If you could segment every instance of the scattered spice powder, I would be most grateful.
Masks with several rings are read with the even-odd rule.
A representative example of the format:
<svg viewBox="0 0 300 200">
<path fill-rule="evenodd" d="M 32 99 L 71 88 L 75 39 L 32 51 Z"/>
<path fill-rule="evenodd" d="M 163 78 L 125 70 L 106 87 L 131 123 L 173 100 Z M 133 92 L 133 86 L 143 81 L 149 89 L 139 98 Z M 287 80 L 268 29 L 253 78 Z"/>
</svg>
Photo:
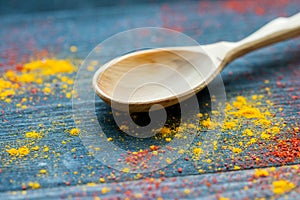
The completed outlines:
<svg viewBox="0 0 300 200">
<path fill-rule="evenodd" d="M 13 148 L 12 148 L 8 150 L 6 150 L 9 154 L 11 156 L 18 156 L 19 155 L 19 151 L 17 149 Z"/>
<path fill-rule="evenodd" d="M 199 147 L 195 147 L 191 149 L 192 157 L 194 161 L 198 161 L 197 166 L 199 173 L 209 170 L 210 166 L 206 167 L 201 163 L 216 164 L 213 162 L 207 162 L 208 159 L 198 159 L 205 158 L 217 157 L 219 162 L 225 162 L 225 169 L 241 169 L 256 166 L 266 166 L 270 163 L 278 163 L 282 164 L 294 162 L 300 158 L 299 143 L 299 133 L 298 129 L 292 128 L 287 128 L 287 123 L 282 123 L 284 119 L 275 117 L 275 110 L 271 101 L 267 99 L 268 95 L 255 94 L 248 97 L 238 96 L 232 101 L 227 103 L 225 110 L 225 120 L 223 122 L 212 121 L 208 114 L 205 113 L 200 115 L 202 129 L 201 127 L 200 131 L 206 130 L 222 130 L 217 134 L 218 140 L 212 141 L 215 152 L 206 151 L 206 143 L 198 142 Z M 230 155 L 228 149 L 232 151 L 231 158 L 232 164 L 225 159 L 221 159 L 225 154 Z M 220 112 L 216 112 L 212 111 L 217 117 Z M 262 171 L 260 176 L 267 175 Z M 266 158 L 260 158 L 262 154 Z M 221 147 L 222 151 L 217 150 Z M 288 129 L 292 130 L 287 133 Z M 288 139 L 282 139 L 288 137 Z"/>
<path fill-rule="evenodd" d="M 238 96 L 226 105 L 225 113 L 226 115 L 224 122 L 216 122 L 211 119 L 208 113 L 198 113 L 196 117 L 201 119 L 200 127 L 196 124 L 192 123 L 184 124 L 179 127 L 163 127 L 160 131 L 160 137 L 154 138 L 169 142 L 175 137 L 185 140 L 185 133 L 196 134 L 196 144 L 188 150 L 180 149 L 173 149 L 174 153 L 185 154 L 183 159 L 187 162 L 192 162 L 199 173 L 209 172 L 214 170 L 219 171 L 229 169 L 238 170 L 250 167 L 271 163 L 282 164 L 293 162 L 300 158 L 299 139 L 299 127 L 291 127 L 290 123 L 287 128 L 283 120 L 276 118 L 276 113 L 272 110 L 273 102 L 267 99 L 265 95 L 254 94 L 246 97 L 242 96 Z M 33 96 L 41 92 L 45 100 L 57 91 L 57 84 L 61 93 L 61 98 L 71 98 L 73 94 L 70 88 L 73 83 L 73 79 L 65 75 L 76 70 L 68 60 L 45 59 L 33 61 L 23 65 L 18 65 L 17 70 L 7 70 L 0 79 L 0 100 L 6 103 L 10 103 L 15 102 L 18 109 L 26 109 L 32 101 L 32 97 L 23 99 L 16 101 L 19 94 L 23 94 L 28 90 Z M 25 134 L 25 138 L 32 139 L 26 146 L 18 145 L 21 148 L 13 148 L 7 147 L 6 154 L 16 160 L 33 152 L 35 158 L 41 153 L 44 158 L 49 159 L 50 155 L 59 155 L 54 148 L 50 151 L 48 146 L 40 146 L 34 143 L 44 136 L 44 132 L 28 130 Z M 128 152 L 124 156 L 124 160 L 128 167 L 124 167 L 121 173 L 126 174 L 133 171 L 137 168 L 147 168 L 147 161 L 153 157 L 163 155 L 164 152 L 156 145 L 150 145 L 149 148 L 138 150 L 140 151 Z M 214 152 L 211 154 L 203 148 L 205 144 L 201 139 L 201 135 L 204 134 L 206 129 L 217 129 L 223 130 L 219 133 L 221 140 L 212 141 Z M 273 182 L 274 194 L 282 194 L 289 191 L 295 187 L 293 183 L 283 180 Z M 276 172 L 276 167 L 269 170 L 261 169 L 256 169 L 253 176 L 257 178 L 271 176 L 271 172 Z M 119 178 L 113 172 L 98 179 L 97 177 L 95 182 L 104 183 Z M 72 136 L 77 136 L 81 131 L 76 128 L 66 131 Z M 41 188 L 39 182 L 31 182 L 27 185 L 33 189 Z M 74 155 L 74 159 L 83 158 L 83 155 L 76 155 L 76 148 L 73 148 L 69 151 Z M 268 95 L 272 95 L 270 87 L 265 87 L 264 92 Z M 39 172 L 41 177 L 48 173 L 46 169 L 41 169 Z M 100 190 L 102 194 L 109 192 L 109 188 L 104 187 Z M 211 182 L 206 181 L 206 186 L 209 187 L 214 183 L 218 182 L 216 180 Z M 176 169 L 178 173 L 182 173 L 186 171 L 181 167 Z M 74 170 L 73 174 L 79 177 L 82 173 Z M 48 82 L 50 76 L 55 76 L 53 83 Z M 119 129 L 124 130 L 128 129 L 127 125 L 122 125 Z M 189 189 L 184 189 L 184 194 L 187 195 L 191 193 Z M 144 175 L 138 174 L 133 178 L 141 179 Z M 171 163 L 171 159 L 160 157 L 168 163 Z M 94 182 L 89 182 L 87 186 L 96 186 Z M 212 114 L 219 115 L 219 111 L 213 110 Z M 75 52 L 78 50 L 71 46 L 70 51 Z M 68 144 L 69 140 L 63 140 L 61 144 Z M 282 137 L 284 133 L 288 133 L 289 137 Z M 90 175 L 92 178 L 96 171 L 92 171 Z M 164 171 L 160 171 L 159 175 L 164 176 Z M 66 185 L 70 185 L 71 181 L 65 181 Z M 135 194 L 136 197 L 141 197 L 141 194 Z M 223 155 L 229 156 L 222 160 Z M 262 159 L 265 155 L 269 160 Z M 296 95 L 291 98 L 297 100 Z M 64 104 L 58 104 L 57 107 L 60 107 Z M 112 137 L 107 141 L 113 141 Z M 266 85 L 270 81 L 265 81 Z M 283 108 L 278 109 L 282 112 Z M 220 197 L 220 199 L 229 199 Z M 215 164 L 215 168 L 211 167 Z M 273 157 L 277 159 L 272 160 Z"/>
<path fill-rule="evenodd" d="M 29 63 L 24 64 L 22 71 L 23 72 L 28 72 L 37 71 L 41 73 L 43 74 L 41 75 L 52 75 L 60 73 L 70 73 L 74 71 L 74 67 L 73 66 L 69 61 L 64 60 L 48 59 L 44 59 L 46 60 L 41 60 L 33 61 Z"/>
<path fill-rule="evenodd" d="M 47 174 L 47 170 L 43 169 L 41 169 L 40 172 L 42 174 Z"/>
<path fill-rule="evenodd" d="M 37 182 L 29 182 L 28 185 L 30 187 L 33 189 L 39 189 L 41 187 L 39 183 Z"/>
<path fill-rule="evenodd" d="M 257 178 L 260 177 L 265 177 L 269 176 L 269 172 L 267 170 L 263 169 L 255 169 L 255 175 Z"/>
<path fill-rule="evenodd" d="M 248 97 L 239 96 L 226 106 L 226 118 L 224 123 L 213 122 L 207 113 L 199 113 L 197 117 L 202 120 L 200 130 L 197 124 L 187 124 L 175 129 L 167 127 L 161 133 L 164 142 L 174 137 L 183 139 L 186 133 L 197 134 L 195 147 L 191 145 L 191 150 L 175 149 L 173 153 L 186 154 L 182 157 L 193 159 L 185 159 L 185 162 L 192 162 L 199 173 L 216 170 L 233 169 L 239 170 L 249 167 L 256 167 L 262 164 L 283 164 L 299 161 L 299 133 L 298 124 L 284 126 L 285 120 L 278 120 L 275 112 L 271 109 L 272 102 L 258 94 Z M 15 65 L 15 69 L 7 70 L 0 78 L 0 99 L 3 103 L 4 107 L 8 104 L 14 104 L 17 110 L 22 116 L 22 110 L 34 107 L 39 98 L 45 100 L 45 105 L 47 98 L 57 97 L 70 99 L 73 94 L 72 89 L 73 79 L 67 75 L 76 70 L 69 60 L 41 59 L 23 64 L 15 62 L 17 55 L 12 47 L 13 55 L 8 63 Z M 26 138 L 27 144 L 20 143 L 12 145 L 14 149 L 8 146 L 1 157 L 4 166 L 8 157 L 22 162 L 23 156 L 31 154 L 39 155 L 43 158 L 52 159 L 52 155 L 58 155 L 54 148 L 42 145 L 37 141 L 48 134 L 41 131 L 36 131 L 30 130 L 24 130 L 20 136 Z M 251 12 L 261 16 L 269 11 L 265 8 L 279 8 L 280 13 L 288 4 L 288 0 L 273 1 L 269 0 L 259 3 L 249 0 L 241 2 L 232 0 L 221 3 L 221 7 L 239 13 Z M 116 191 L 121 191 L 129 199 L 146 198 L 153 194 L 152 199 L 163 199 L 162 195 L 167 192 L 173 192 L 165 185 L 160 192 L 159 183 L 165 179 L 147 179 L 147 187 L 142 188 L 146 193 L 134 193 L 125 187 Z M 147 159 L 163 154 L 158 145 L 150 145 L 150 147 L 142 150 L 128 153 L 125 158 L 128 164 L 137 161 L 133 167 L 140 164 L 140 167 L 147 166 Z M 169 6 L 163 5 L 162 10 L 163 25 L 182 31 L 186 17 L 178 13 Z M 211 141 L 214 150 L 213 154 L 208 154 L 202 146 L 201 137 L 205 133 L 205 129 L 221 128 L 219 141 Z M 292 190 L 297 185 L 285 180 L 273 181 L 273 193 L 278 194 L 283 194 Z M 255 177 L 281 176 L 283 172 L 274 167 L 269 169 L 261 169 L 255 170 Z M 124 173 L 120 172 L 119 177 L 112 172 L 99 179 L 101 183 L 108 182 L 117 178 L 122 178 L 123 174 L 131 172 L 132 168 L 124 168 Z M 194 182 L 185 184 L 181 191 L 185 195 L 193 194 L 190 188 Z M 111 189 L 102 186 L 94 196 L 98 200 L 97 194 L 107 194 Z M 89 168 L 90 172 L 89 176 L 97 182 L 99 177 L 92 173 L 99 173 L 100 169 L 94 170 Z M 77 149 L 71 146 L 70 151 L 74 156 L 74 163 L 83 155 L 77 155 Z M 28 182 L 28 188 L 37 189 L 41 187 L 38 182 Z M 64 180 L 66 185 L 81 184 L 80 177 L 76 183 L 69 180 Z M 72 132 L 73 128 L 66 136 L 79 135 L 80 131 L 76 129 Z M 203 185 L 209 187 L 217 181 L 209 181 L 205 180 Z M 299 94 L 294 94 L 290 97 L 293 102 L 299 99 Z M 267 95 L 271 95 L 271 85 L 264 89 Z M 284 81 L 280 80 L 275 83 L 280 87 L 285 87 Z M 30 95 L 27 100 L 19 100 L 20 95 Z M 77 52 L 77 47 L 72 45 L 69 50 L 73 53 Z M 26 183 L 14 183 L 20 186 L 26 191 Z M 78 199 L 87 194 L 83 189 L 82 194 L 76 193 Z M 93 71 L 98 63 L 90 65 L 89 70 Z M 47 170 L 43 169 L 36 171 L 42 174 L 47 174 Z M 43 52 L 37 52 L 41 58 L 46 57 Z M 183 173 L 189 170 L 174 168 Z M 201 1 L 199 5 L 208 5 L 206 1 Z M 136 175 L 135 179 L 140 179 L 144 175 Z M 119 128 L 124 130 L 129 128 L 125 125 Z M 298 90 L 291 86 L 288 91 Z M 227 200 L 230 198 L 220 197 L 219 200 Z M 159 171 L 160 176 L 164 176 L 164 171 Z M 298 166 L 293 166 L 292 170 L 298 170 Z M 56 107 L 60 108 L 65 105 L 61 103 Z M 206 11 L 213 9 L 203 6 Z M 172 21 L 167 15 L 173 16 L 174 20 Z M 264 84 L 268 84 L 272 81 L 266 80 Z M 204 163 L 209 167 L 202 169 Z M 279 112 L 283 112 L 285 108 L 280 108 Z M 82 172 L 73 172 L 79 176 Z M 160 194 L 155 195 L 154 188 Z M 68 140 L 64 140 L 64 144 L 68 144 Z M 89 183 L 91 187 L 96 183 Z M 56 166 L 55 160 L 51 160 L 54 164 Z M 217 115 L 217 111 L 211 111 Z M 205 159 L 199 159 L 203 155 Z M 223 156 L 229 156 L 223 160 Z M 65 179 L 64 174 L 60 178 Z M 2 118 L 5 124 L 6 119 Z M 63 126 L 62 123 L 56 126 Z M 76 137 L 69 137 L 76 140 Z M 12 163 L 7 161 L 8 165 Z M 214 165 L 214 168 L 208 168 Z"/>
<path fill-rule="evenodd" d="M 123 168 L 123 170 L 122 171 L 126 173 L 129 173 L 130 171 L 130 169 L 128 168 Z"/>
<path fill-rule="evenodd" d="M 299 129 L 294 129 L 294 132 L 292 132 L 293 136 L 293 137 L 289 139 L 285 139 L 275 138 L 275 145 L 269 147 L 269 152 L 265 155 L 272 155 L 276 157 L 276 158 L 280 158 L 281 165 L 282 164 L 293 162 L 295 162 L 295 160 L 300 158 L 300 144 Z"/>
<path fill-rule="evenodd" d="M 240 166 L 235 165 L 233 169 L 236 170 L 240 170 L 241 169 Z"/>
<path fill-rule="evenodd" d="M 105 187 L 104 187 L 101 189 L 101 193 L 104 194 L 108 193 L 110 190 L 109 188 Z"/>
<path fill-rule="evenodd" d="M 41 135 L 38 133 L 34 131 L 30 131 L 32 132 L 27 132 L 25 136 L 27 138 L 41 138 Z"/>
<path fill-rule="evenodd" d="M 74 136 L 78 136 L 80 132 L 81 131 L 77 128 L 73 128 L 69 131 L 70 135 Z"/>
<path fill-rule="evenodd" d="M 200 156 L 203 152 L 204 151 L 200 148 L 198 147 L 193 149 L 193 154 L 194 154 L 193 158 L 197 160 L 197 158 L 198 160 Z"/>
<path fill-rule="evenodd" d="M 221 197 L 217 200 L 230 200 L 230 198 L 222 197 Z"/>
<path fill-rule="evenodd" d="M 161 127 L 160 133 L 164 136 L 162 137 L 166 137 L 170 135 L 171 133 L 171 129 L 167 127 L 163 127 L 162 129 Z"/>
<path fill-rule="evenodd" d="M 22 85 L 28 85 L 28 89 L 29 87 L 34 94 L 39 90 L 37 88 L 33 88 L 32 89 L 33 85 L 29 85 L 34 83 L 38 85 L 45 85 L 42 91 L 46 94 L 51 93 L 52 89 L 49 84 L 44 81 L 50 80 L 51 76 L 55 75 L 59 79 L 64 83 L 69 84 L 69 85 L 73 84 L 73 80 L 66 76 L 62 76 L 62 74 L 71 73 L 77 69 L 72 65 L 70 61 L 66 60 L 48 59 L 41 60 L 37 60 L 27 63 L 23 65 L 19 65 L 15 71 L 11 69 L 6 71 L 0 79 L 0 100 L 9 103 L 11 102 L 11 98 L 15 95 L 22 94 L 26 92 L 26 88 Z M 62 89 L 66 89 L 70 90 L 67 86 L 62 84 Z M 24 105 L 23 108 L 27 108 Z"/>
<path fill-rule="evenodd" d="M 255 14 L 259 16 L 266 14 L 268 11 L 269 10 L 278 10 L 278 12 L 283 10 L 285 8 L 284 7 L 288 6 L 289 0 L 283 0 L 277 1 L 267 0 L 261 1 L 258 3 L 254 1 L 250 0 L 236 1 L 238 0 L 228 0 L 224 2 L 223 1 L 222 5 L 225 9 L 234 11 L 241 14 L 247 13 L 251 13 Z M 265 80 L 265 83 L 269 83 L 269 80 Z"/>
<path fill-rule="evenodd" d="M 6 150 L 9 154 L 11 156 L 18 156 L 22 157 L 28 155 L 30 152 L 31 151 L 27 148 L 29 147 L 23 146 L 17 149 L 13 148 Z"/>
<path fill-rule="evenodd" d="M 103 178 L 100 178 L 99 181 L 101 183 L 105 183 L 107 181 Z"/>
<path fill-rule="evenodd" d="M 271 184 L 273 184 L 273 192 L 276 194 L 283 194 L 290 191 L 294 188 L 296 187 L 295 184 L 292 183 L 286 180 L 277 180 L 279 181 L 275 181 Z"/>
<path fill-rule="evenodd" d="M 18 149 L 18 151 L 20 156 L 25 156 L 29 154 L 30 152 L 30 150 L 25 146 L 21 147 Z"/>
<path fill-rule="evenodd" d="M 243 149 L 239 148 L 234 147 L 233 149 L 232 147 L 232 152 L 238 154 L 242 152 L 242 150 Z"/>
</svg>

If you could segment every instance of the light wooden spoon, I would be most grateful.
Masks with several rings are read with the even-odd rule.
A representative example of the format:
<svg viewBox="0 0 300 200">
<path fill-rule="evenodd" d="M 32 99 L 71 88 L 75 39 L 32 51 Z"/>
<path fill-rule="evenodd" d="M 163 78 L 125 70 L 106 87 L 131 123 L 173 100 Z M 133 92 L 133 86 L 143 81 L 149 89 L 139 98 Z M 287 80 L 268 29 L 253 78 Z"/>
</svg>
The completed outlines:
<svg viewBox="0 0 300 200">
<path fill-rule="evenodd" d="M 242 40 L 237 42 L 220 42 L 203 46 L 169 47 L 162 49 L 155 49 L 139 51 L 122 56 L 107 63 L 96 72 L 93 79 L 93 86 L 97 94 L 107 103 L 116 109 L 125 111 L 130 109 L 130 112 L 139 112 L 148 111 L 155 104 L 161 104 L 153 109 L 171 106 L 188 98 L 201 90 L 220 73 L 223 68 L 229 63 L 235 59 L 247 53 L 274 43 L 298 36 L 300 35 L 300 13 L 295 15 L 287 18 L 277 18 L 267 24 L 249 36 Z"/>
</svg>

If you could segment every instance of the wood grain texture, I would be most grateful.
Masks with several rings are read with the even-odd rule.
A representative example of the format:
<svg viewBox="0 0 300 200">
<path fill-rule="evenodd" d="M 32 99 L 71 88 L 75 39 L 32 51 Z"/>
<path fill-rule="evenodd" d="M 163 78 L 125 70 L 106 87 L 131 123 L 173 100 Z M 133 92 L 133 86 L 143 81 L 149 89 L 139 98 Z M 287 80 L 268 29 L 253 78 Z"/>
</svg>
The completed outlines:
<svg viewBox="0 0 300 200">
<path fill-rule="evenodd" d="M 158 171 L 152 174 L 143 174 L 138 181 L 136 174 L 123 173 L 108 167 L 91 156 L 78 136 L 69 136 L 66 131 L 76 126 L 72 117 L 72 104 L 71 99 L 64 98 L 64 94 L 56 86 L 54 95 L 43 95 L 42 91 L 34 95 L 26 90 L 24 94 L 13 99 L 12 103 L 1 103 L 0 142 L 1 153 L 0 170 L 0 199 L 92 199 L 98 197 L 102 199 L 124 198 L 135 199 L 142 195 L 141 199 L 200 199 L 216 199 L 223 197 L 233 199 L 254 198 L 277 199 L 298 199 L 300 193 L 299 186 L 299 159 L 290 165 L 282 166 L 280 162 L 268 165 L 276 167 L 275 172 L 267 177 L 252 178 L 256 170 L 261 165 L 246 166 L 231 172 L 223 164 L 231 164 L 231 156 L 223 153 L 211 155 L 211 165 L 202 161 L 195 162 L 187 154 L 163 170 L 164 175 Z M 202 43 L 207 44 L 222 39 L 233 41 L 260 27 L 263 23 L 284 13 L 290 15 L 299 11 L 299 0 L 287 1 L 263 1 L 261 5 L 253 1 L 247 1 L 250 5 L 260 6 L 267 12 L 262 15 L 256 15 L 251 6 L 239 12 L 226 9 L 223 4 L 234 3 L 244 4 L 239 1 L 175 1 L 164 4 L 155 0 L 147 4 L 141 4 L 137 0 L 129 6 L 124 2 L 111 7 L 94 7 L 88 10 L 84 0 L 84 8 L 76 10 L 62 10 L 58 12 L 41 12 L 38 4 L 30 5 L 37 7 L 36 13 L 20 13 L 14 4 L 16 15 L 1 15 L 0 22 L 1 49 L 0 64 L 6 64 L 0 67 L 2 75 L 6 70 L 15 68 L 15 64 L 5 65 L 10 62 L 7 52 L 12 52 L 14 58 L 19 58 L 21 63 L 24 54 L 34 56 L 33 51 L 47 49 L 51 54 L 64 58 L 77 58 L 84 59 L 99 42 L 114 34 L 134 27 L 151 26 L 166 27 L 178 29 Z M 270 47 L 237 60 L 224 69 L 222 76 L 226 89 L 228 101 L 239 95 L 266 94 L 262 91 L 269 86 L 273 95 L 267 97 L 274 103 L 276 117 L 284 117 L 289 124 L 299 123 L 300 104 L 299 93 L 300 89 L 299 66 L 299 38 Z M 79 114 L 86 118 L 86 113 L 96 113 L 105 133 L 114 139 L 113 143 L 127 147 L 134 152 L 143 143 L 131 139 L 119 140 L 120 136 L 125 136 L 113 123 L 109 107 L 99 98 L 94 96 L 96 110 L 84 106 Z M 43 123 L 43 129 L 50 131 L 48 135 L 34 145 L 40 145 L 40 157 L 34 158 L 34 150 L 27 160 L 20 159 L 18 163 L 5 165 L 8 157 L 6 145 L 17 148 L 21 146 L 20 140 L 26 144 L 27 139 L 23 137 L 23 133 L 37 129 Z M 272 181 L 283 178 L 295 183 L 297 188 L 282 195 L 274 195 Z M 27 105 L 27 109 L 21 110 L 16 107 L 22 98 L 27 98 L 31 96 L 39 102 Z M 23 184 L 36 181 L 41 185 L 40 189 L 32 190 L 27 187 L 26 192 L 22 188 Z M 209 98 L 209 94 L 200 92 L 199 103 L 203 105 L 207 102 L 200 98 Z M 43 151 L 44 144 L 49 147 L 49 157 L 45 159 Z M 78 53 L 70 53 L 69 48 L 72 44 L 78 47 Z M 91 87 L 91 78 L 86 78 L 83 83 Z M 204 174 L 198 173 L 197 166 L 205 168 Z M 99 177 L 105 177 L 106 183 L 99 183 Z M 39 174 L 41 169 L 46 169 L 48 174 Z M 148 148 L 152 143 L 145 142 L 143 147 Z M 259 155 L 263 163 L 268 160 L 263 156 Z M 224 48 L 231 48 L 229 44 L 223 44 Z M 177 171 L 178 167 L 183 169 L 182 174 Z M 277 112 L 278 108 L 283 108 L 283 112 Z M 61 83 L 53 81 L 54 86 Z M 32 43 L 35 49 L 29 49 Z M 223 172 L 219 172 L 217 168 L 222 168 Z M 270 84 L 263 84 L 266 79 Z M 185 156 L 191 159 L 186 162 Z M 75 79 L 76 73 L 71 75 Z M 201 132 L 200 136 L 207 133 Z M 76 152 L 71 151 L 76 147 Z M 276 87 L 278 80 L 280 85 Z M 252 150 L 248 152 L 255 154 Z"/>
</svg>

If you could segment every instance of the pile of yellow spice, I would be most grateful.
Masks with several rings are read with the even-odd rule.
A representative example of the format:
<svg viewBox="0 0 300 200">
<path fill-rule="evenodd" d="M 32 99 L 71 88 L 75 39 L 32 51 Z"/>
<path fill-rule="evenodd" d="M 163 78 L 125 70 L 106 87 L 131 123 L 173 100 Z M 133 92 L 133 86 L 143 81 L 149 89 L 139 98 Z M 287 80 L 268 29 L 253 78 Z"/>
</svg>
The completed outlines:
<svg viewBox="0 0 300 200">
<path fill-rule="evenodd" d="M 57 77 L 52 81 L 57 82 L 58 80 L 65 84 L 60 85 L 66 91 L 70 90 L 68 89 L 73 83 L 73 79 L 68 77 L 63 74 L 73 73 L 76 69 L 71 62 L 67 60 L 51 59 L 44 59 L 42 60 L 38 60 L 27 63 L 21 66 L 19 66 L 18 70 L 9 70 L 4 73 L 0 79 L 0 100 L 9 103 L 11 102 L 11 98 L 15 95 L 19 95 L 25 93 L 27 88 L 24 89 L 22 86 L 28 84 L 36 84 L 45 87 L 41 90 L 46 94 L 48 94 L 52 92 L 49 81 L 51 76 L 55 75 Z M 65 97 L 70 98 L 71 96 L 71 92 L 67 92 Z"/>
</svg>

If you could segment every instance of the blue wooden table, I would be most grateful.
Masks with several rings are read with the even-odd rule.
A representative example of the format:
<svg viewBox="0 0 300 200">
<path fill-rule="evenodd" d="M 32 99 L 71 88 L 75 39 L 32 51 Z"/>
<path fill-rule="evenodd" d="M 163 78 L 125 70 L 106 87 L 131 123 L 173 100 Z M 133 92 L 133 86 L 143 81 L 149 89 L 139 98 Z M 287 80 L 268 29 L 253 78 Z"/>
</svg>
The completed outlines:
<svg viewBox="0 0 300 200">
<path fill-rule="evenodd" d="M 227 1 L 138 1 L 100 2 L 96 1 L 34 2 L 1 1 L 0 26 L 0 71 L 1 75 L 0 86 L 1 95 L 0 148 L 0 199 L 60 199 L 69 198 L 88 199 L 92 198 L 117 199 L 195 199 L 252 199 L 259 198 L 298 199 L 300 194 L 299 184 L 300 162 L 300 134 L 299 129 L 300 97 L 299 71 L 300 63 L 299 37 L 257 51 L 238 59 L 229 65 L 221 74 L 226 92 L 227 100 L 231 105 L 239 95 L 251 102 L 256 102 L 254 95 L 262 99 L 260 109 L 268 108 L 272 125 L 280 128 L 278 135 L 268 140 L 262 139 L 260 129 L 255 129 L 254 134 L 258 135 L 254 145 L 245 146 L 245 142 L 239 139 L 243 134 L 240 128 L 227 135 L 221 137 L 217 144 L 216 151 L 200 159 L 194 158 L 198 154 L 194 150 L 204 137 L 203 121 L 205 116 L 193 131 L 195 139 L 185 152 L 173 151 L 181 157 L 159 170 L 142 173 L 136 173 L 125 167 L 120 171 L 92 154 L 98 151 L 107 153 L 107 157 L 113 159 L 105 145 L 98 147 L 90 147 L 83 141 L 88 133 L 81 130 L 78 136 L 72 105 L 72 97 L 73 82 L 76 78 L 76 71 L 92 49 L 110 36 L 130 29 L 144 27 L 163 27 L 181 32 L 192 38 L 201 44 L 208 44 L 223 40 L 230 41 L 238 41 L 274 18 L 281 16 L 289 16 L 299 12 L 300 2 L 296 0 L 272 1 L 246 1 L 231 0 Z M 108 143 L 112 143 L 123 148 L 127 152 L 121 162 L 138 162 L 154 151 L 159 154 L 158 146 L 169 146 L 165 138 L 144 140 L 134 139 L 124 133 L 114 123 L 110 108 L 99 98 L 92 96 L 95 111 L 82 108 L 82 114 L 93 112 L 102 128 Z M 68 73 L 55 73 L 41 81 L 21 81 L 9 79 L 8 70 L 20 75 L 28 73 L 24 70 L 25 64 L 35 60 L 44 60 L 48 58 L 69 60 L 76 69 Z M 204 113 L 209 113 L 210 96 L 207 89 L 198 94 L 199 104 Z M 87 72 L 86 84 L 90 84 L 90 76 L 100 65 L 95 63 Z M 35 132 L 41 135 L 31 138 L 25 134 Z M 85 125 L 92 132 L 95 121 Z M 242 121 L 241 127 L 248 127 L 250 122 Z M 10 88 L 15 91 L 9 95 L 4 94 Z M 15 86 L 6 86 L 2 81 L 7 81 Z M 24 146 L 29 152 L 20 153 Z M 12 149 L 16 149 L 19 155 L 14 155 Z M 192 127 L 184 132 L 189 135 Z M 86 98 L 81 96 L 82 102 Z"/>
</svg>

